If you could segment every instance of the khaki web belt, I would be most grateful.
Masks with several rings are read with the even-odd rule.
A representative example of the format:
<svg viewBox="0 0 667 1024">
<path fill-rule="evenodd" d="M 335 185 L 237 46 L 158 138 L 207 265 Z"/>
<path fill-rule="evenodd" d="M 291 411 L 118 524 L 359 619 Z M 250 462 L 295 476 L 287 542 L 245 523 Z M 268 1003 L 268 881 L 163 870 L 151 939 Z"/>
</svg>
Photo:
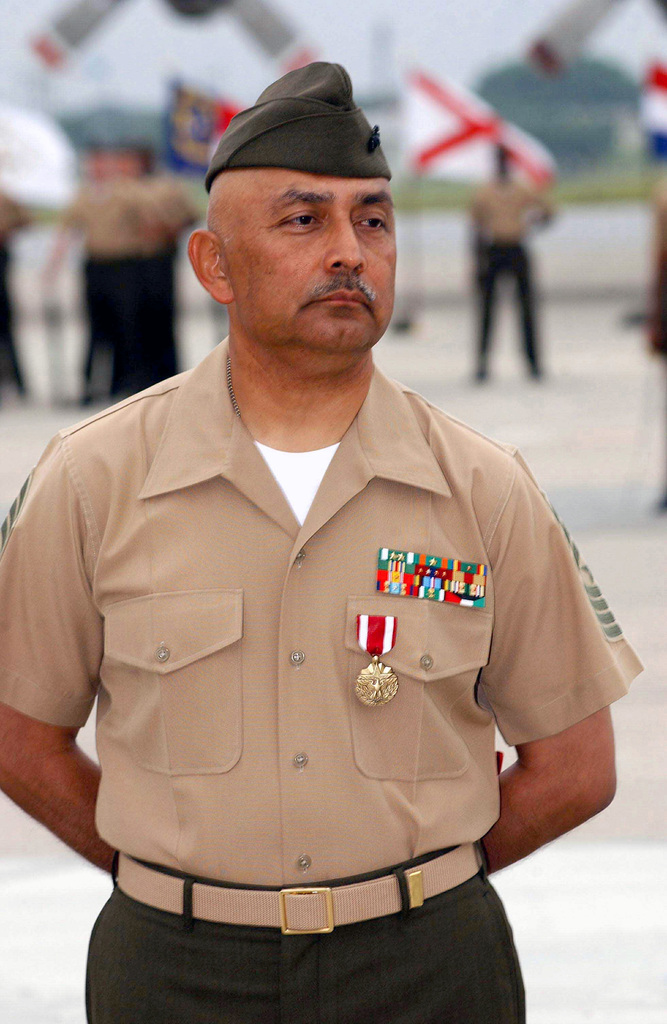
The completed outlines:
<svg viewBox="0 0 667 1024">
<path fill-rule="evenodd" d="M 258 890 L 211 885 L 195 881 L 191 885 L 191 917 L 211 922 L 281 929 L 283 934 L 311 934 L 331 932 L 335 927 L 398 913 L 404 908 L 399 880 L 395 872 L 381 877 L 345 885 L 292 887 L 279 890 Z M 478 872 L 481 866 L 481 857 L 475 844 L 466 844 L 414 867 L 403 869 L 410 909 L 421 906 L 424 901 L 462 884 Z M 118 865 L 118 885 L 123 892 L 133 899 L 158 909 L 179 915 L 183 914 L 187 881 L 144 865 L 121 853 Z"/>
</svg>

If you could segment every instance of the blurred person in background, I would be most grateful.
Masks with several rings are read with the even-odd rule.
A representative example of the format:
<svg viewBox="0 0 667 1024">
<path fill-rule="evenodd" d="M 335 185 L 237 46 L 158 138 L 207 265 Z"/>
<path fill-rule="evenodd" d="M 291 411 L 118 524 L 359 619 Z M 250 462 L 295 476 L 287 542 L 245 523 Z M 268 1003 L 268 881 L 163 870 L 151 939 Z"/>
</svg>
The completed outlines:
<svg viewBox="0 0 667 1024">
<path fill-rule="evenodd" d="M 656 186 L 653 197 L 653 279 L 649 321 L 649 349 L 652 354 L 661 359 L 665 380 L 667 384 L 667 177 Z M 667 512 L 667 465 L 665 465 L 664 489 L 657 506 L 659 512 Z M 664 456 L 667 463 L 667 440 L 666 438 Z M 665 416 L 667 428 L 667 406 Z"/>
<path fill-rule="evenodd" d="M 516 299 L 520 313 L 524 349 L 530 375 L 536 379 L 542 376 L 530 257 L 525 241 L 529 230 L 536 225 L 546 225 L 554 216 L 554 206 L 544 194 L 516 180 L 510 173 L 510 157 L 503 145 L 496 147 L 496 178 L 475 191 L 470 210 L 473 227 L 473 243 L 479 312 L 479 331 L 476 381 L 485 381 L 488 375 L 488 360 L 499 277 L 514 278 L 516 285 Z"/>
<path fill-rule="evenodd" d="M 17 353 L 14 338 L 12 302 L 9 279 L 10 261 L 9 245 L 13 235 L 30 224 L 32 219 L 27 209 L 0 191 L 0 384 L 7 380 L 11 382 L 19 395 L 25 395 L 26 388 Z"/>
<path fill-rule="evenodd" d="M 148 239 L 154 231 L 151 221 L 153 205 L 139 183 L 144 171 L 144 159 L 140 150 L 93 148 L 88 152 L 84 165 L 84 182 L 73 202 L 63 213 L 58 234 L 44 274 L 46 288 L 52 288 L 66 253 L 77 235 L 82 238 L 84 289 L 89 331 L 86 354 L 84 359 L 82 403 L 86 404 L 99 395 L 121 398 L 143 386 L 144 377 L 137 360 L 139 314 L 141 290 L 141 267 Z M 111 364 L 108 380 L 98 394 L 94 384 L 96 365 L 106 355 Z"/>
<path fill-rule="evenodd" d="M 175 332 L 176 306 L 176 264 L 179 240 L 183 232 L 199 219 L 200 213 L 180 178 L 164 173 L 155 173 L 153 152 L 147 149 L 143 152 L 145 175 L 141 181 L 144 191 L 145 202 L 141 273 L 134 377 L 137 389 L 142 389 L 179 372 L 177 346 Z"/>
</svg>

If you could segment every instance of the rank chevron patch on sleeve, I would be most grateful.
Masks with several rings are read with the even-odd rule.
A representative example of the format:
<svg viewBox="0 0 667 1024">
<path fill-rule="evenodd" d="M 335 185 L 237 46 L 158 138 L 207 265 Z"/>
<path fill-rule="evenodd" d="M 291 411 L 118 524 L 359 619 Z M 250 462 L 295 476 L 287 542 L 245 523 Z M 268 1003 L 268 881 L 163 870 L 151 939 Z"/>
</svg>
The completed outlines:
<svg viewBox="0 0 667 1024">
<path fill-rule="evenodd" d="M 569 545 L 579 572 L 584 588 L 606 638 L 610 641 L 615 641 L 623 638 L 623 632 L 586 563 L 583 560 L 577 546 L 564 523 L 545 494 L 544 496 L 556 520 L 560 526 Z"/>
<path fill-rule="evenodd" d="M 17 520 L 24 505 L 32 478 L 32 472 L 24 483 L 17 497 L 11 506 L 7 515 L 0 529 L 0 557 L 2 557 L 10 536 Z"/>
</svg>

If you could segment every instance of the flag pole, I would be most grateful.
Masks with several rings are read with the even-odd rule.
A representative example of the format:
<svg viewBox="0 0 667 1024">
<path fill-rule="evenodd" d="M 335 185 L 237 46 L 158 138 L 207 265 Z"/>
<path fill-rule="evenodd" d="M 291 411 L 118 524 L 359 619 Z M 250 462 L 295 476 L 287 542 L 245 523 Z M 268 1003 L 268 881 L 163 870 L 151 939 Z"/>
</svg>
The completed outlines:
<svg viewBox="0 0 667 1024">
<path fill-rule="evenodd" d="M 424 308 L 424 298 L 423 277 L 425 269 L 425 251 L 423 235 L 423 205 L 424 195 L 421 175 L 413 174 L 409 179 L 406 191 L 406 202 L 405 249 L 409 262 L 405 268 L 405 277 L 407 284 L 398 312 L 393 321 L 393 329 L 398 333 L 409 333 L 413 331 L 417 320 Z"/>
<path fill-rule="evenodd" d="M 425 205 L 426 191 L 424 185 L 424 176 L 420 174 L 415 179 L 417 209 L 416 214 L 416 240 L 414 264 L 415 268 L 415 277 L 413 325 L 422 316 L 426 303 L 426 289 L 425 285 L 426 259 L 425 228 L 426 224 L 425 213 Z"/>
<path fill-rule="evenodd" d="M 402 261 L 402 279 L 405 283 L 397 305 L 397 311 L 392 321 L 393 330 L 399 334 L 407 334 L 413 330 L 417 307 L 418 275 L 422 263 L 419 215 L 419 203 L 418 176 L 408 156 L 407 121 L 409 115 L 406 103 L 406 84 L 410 77 L 409 66 L 414 63 L 413 55 L 404 53 L 400 75 L 399 107 L 403 149 L 402 172 L 403 177 L 402 188 L 404 196 L 404 222 L 401 243 L 401 250 L 405 255 Z"/>
</svg>

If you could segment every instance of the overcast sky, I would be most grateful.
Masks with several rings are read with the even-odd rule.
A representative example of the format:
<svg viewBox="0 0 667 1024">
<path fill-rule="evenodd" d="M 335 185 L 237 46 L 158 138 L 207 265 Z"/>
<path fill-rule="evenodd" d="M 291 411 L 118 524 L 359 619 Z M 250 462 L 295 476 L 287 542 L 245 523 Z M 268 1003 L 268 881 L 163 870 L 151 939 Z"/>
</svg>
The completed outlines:
<svg viewBox="0 0 667 1024">
<path fill-rule="evenodd" d="M 42 71 L 29 49 L 27 40 L 70 0 L 0 0 L 0 100 L 63 109 L 111 101 L 151 107 L 161 106 L 169 80 L 177 77 L 211 88 L 242 103 L 251 103 L 265 86 L 277 76 L 276 69 L 229 14 L 222 12 L 203 20 L 187 20 L 170 11 L 163 0 L 127 0 L 64 71 L 54 75 Z M 420 64 L 435 73 L 440 71 L 469 86 L 487 69 L 522 56 L 530 40 L 562 0 L 401 0 L 273 0 L 316 47 L 323 58 L 341 62 L 349 69 L 358 94 L 383 84 L 405 64 Z M 590 53 L 618 60 L 639 78 L 648 60 L 657 55 L 667 59 L 667 23 L 649 0 L 626 0 L 598 34 Z"/>
</svg>

